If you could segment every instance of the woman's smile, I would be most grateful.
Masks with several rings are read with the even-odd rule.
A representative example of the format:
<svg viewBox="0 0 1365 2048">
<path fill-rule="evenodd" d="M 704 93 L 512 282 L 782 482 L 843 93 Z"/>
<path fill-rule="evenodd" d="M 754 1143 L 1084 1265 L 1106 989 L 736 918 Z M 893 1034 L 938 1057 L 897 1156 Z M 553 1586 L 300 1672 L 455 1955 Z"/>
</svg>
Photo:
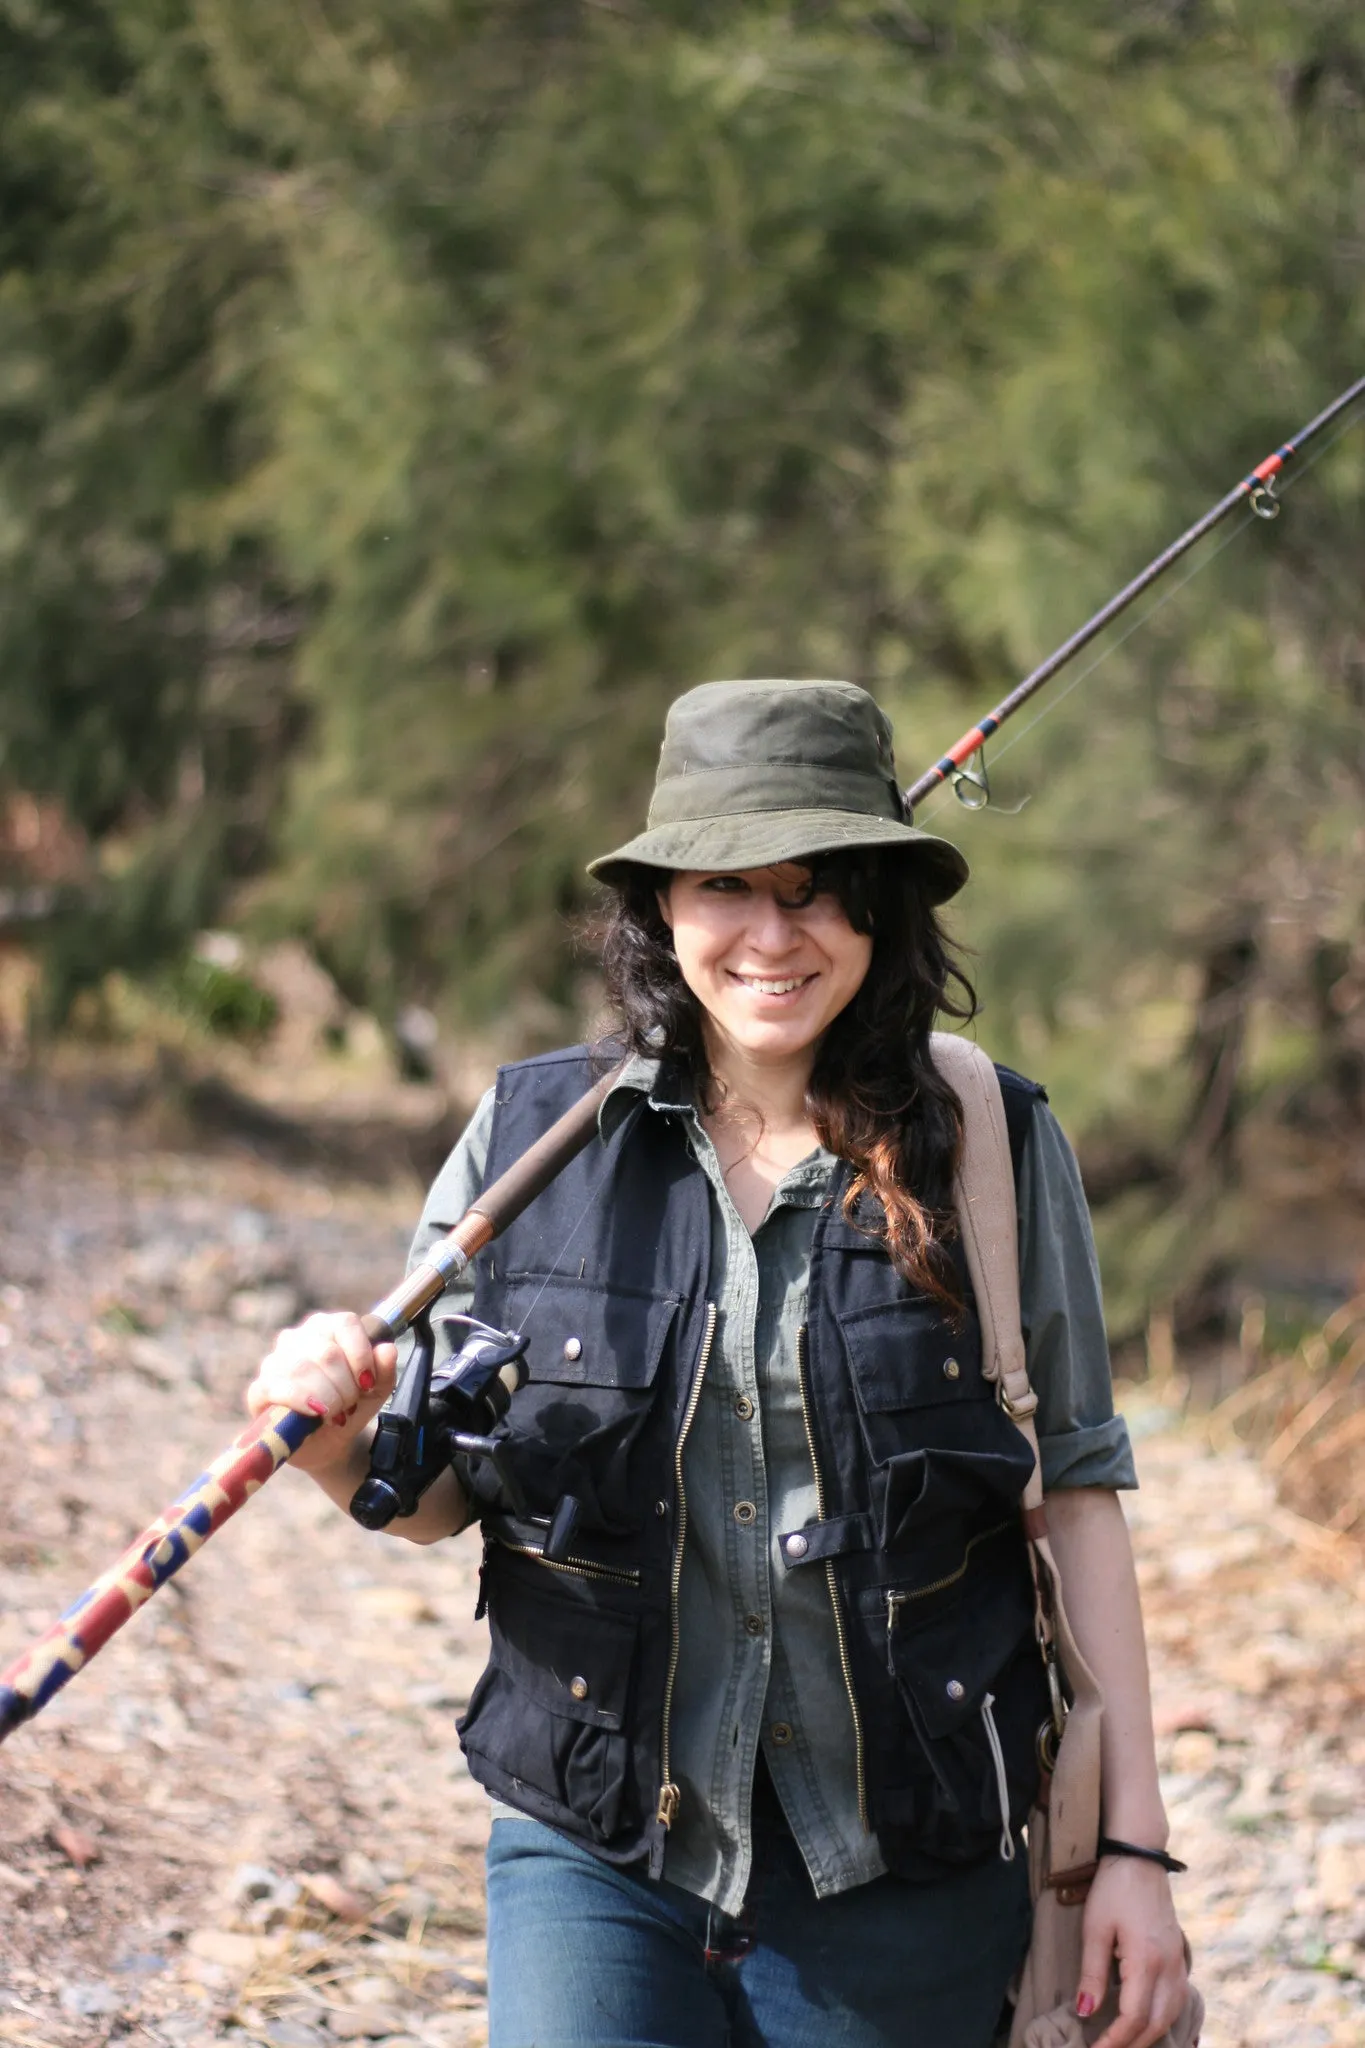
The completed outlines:
<svg viewBox="0 0 1365 2048">
<path fill-rule="evenodd" d="M 757 973 L 746 973 L 734 970 L 728 970 L 733 980 L 760 997 L 773 998 L 788 998 L 805 990 L 817 978 L 814 973 L 779 978 L 767 977 Z"/>
</svg>

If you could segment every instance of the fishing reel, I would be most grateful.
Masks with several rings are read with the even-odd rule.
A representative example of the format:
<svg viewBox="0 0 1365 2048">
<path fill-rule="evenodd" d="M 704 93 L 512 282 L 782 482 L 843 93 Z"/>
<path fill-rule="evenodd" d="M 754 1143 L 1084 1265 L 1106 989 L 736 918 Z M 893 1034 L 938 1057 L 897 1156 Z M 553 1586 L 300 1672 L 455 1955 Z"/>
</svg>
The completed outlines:
<svg viewBox="0 0 1365 2048">
<path fill-rule="evenodd" d="M 425 1492 L 457 1458 L 488 1463 L 516 1514 L 525 1514 L 526 1500 L 509 1459 L 504 1422 L 512 1396 L 527 1380 L 525 1336 L 495 1329 L 466 1314 L 449 1313 L 438 1320 L 464 1327 L 466 1333 L 458 1351 L 438 1369 L 434 1368 L 434 1340 L 429 1313 L 412 1320 L 412 1350 L 390 1400 L 379 1413 L 367 1476 L 350 1501 L 350 1514 L 364 1527 L 379 1531 L 396 1518 L 412 1515 Z"/>
</svg>

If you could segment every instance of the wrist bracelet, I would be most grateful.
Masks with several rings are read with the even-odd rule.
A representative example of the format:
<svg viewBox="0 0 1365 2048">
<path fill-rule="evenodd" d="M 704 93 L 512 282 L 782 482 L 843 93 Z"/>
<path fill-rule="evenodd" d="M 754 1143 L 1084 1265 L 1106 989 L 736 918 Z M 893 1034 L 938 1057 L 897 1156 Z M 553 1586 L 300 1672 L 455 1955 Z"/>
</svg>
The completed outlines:
<svg viewBox="0 0 1365 2048">
<path fill-rule="evenodd" d="M 1188 1865 L 1173 1857 L 1163 1849 L 1139 1846 L 1118 1839 L 1102 1836 L 1097 1843 L 1097 1858 L 1109 1855 L 1132 1857 L 1152 1862 L 1171 1874 L 1186 1873 Z"/>
</svg>

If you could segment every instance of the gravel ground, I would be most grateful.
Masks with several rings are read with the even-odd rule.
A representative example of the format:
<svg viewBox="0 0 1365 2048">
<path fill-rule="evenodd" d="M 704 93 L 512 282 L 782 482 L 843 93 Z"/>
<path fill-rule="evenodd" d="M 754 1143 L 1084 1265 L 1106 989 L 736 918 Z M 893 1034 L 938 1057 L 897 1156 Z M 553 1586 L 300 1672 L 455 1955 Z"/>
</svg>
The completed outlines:
<svg viewBox="0 0 1365 2048">
<path fill-rule="evenodd" d="M 9 1740 L 0 1763 L 0 2044 L 259 2043 L 304 2048 L 352 2039 L 401 2048 L 475 2048 L 484 2041 L 481 1864 L 487 1811 L 460 1758 L 451 1725 L 483 1661 L 470 1544 L 422 1552 L 349 1527 L 305 1480 L 285 1472 L 35 1722 Z M 0 1453 L 0 1665 L 19 1651 L 235 1430 L 242 1387 L 271 1327 L 322 1301 L 368 1304 L 399 1272 L 418 1190 L 347 1190 L 227 1152 L 197 1157 L 138 1147 L 114 1120 L 12 1095 L 0 1107 L 0 1357 L 10 1416 Z M 1152 1639 L 1157 1711 L 1175 1847 L 1193 1866 L 1178 1892 L 1210 2013 L 1204 2041 L 1216 2048 L 1342 2048 L 1365 2041 L 1365 1615 L 1357 1597 L 1361 1553 L 1279 1510 L 1257 1466 L 1148 1399 L 1133 1401 L 1144 1491 L 1130 1504 Z"/>
</svg>

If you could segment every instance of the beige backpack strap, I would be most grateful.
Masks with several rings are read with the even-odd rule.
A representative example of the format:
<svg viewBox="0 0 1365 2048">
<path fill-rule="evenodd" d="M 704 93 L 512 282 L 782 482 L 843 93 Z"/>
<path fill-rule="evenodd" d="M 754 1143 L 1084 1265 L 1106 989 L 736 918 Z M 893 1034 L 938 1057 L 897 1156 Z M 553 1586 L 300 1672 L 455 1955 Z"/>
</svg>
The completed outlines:
<svg viewBox="0 0 1365 2048">
<path fill-rule="evenodd" d="M 1040 1650 L 1054 1679 L 1058 1660 L 1072 1701 L 1052 1776 L 1049 1797 L 1050 1883 L 1094 1866 L 1100 1819 L 1100 1735 L 1102 1700 L 1097 1683 L 1078 1649 L 1065 1614 L 1060 1576 L 1048 1536 L 1034 1413 L 1038 1403 L 1028 1378 L 1020 1311 L 1017 1208 L 1009 1139 L 999 1078 L 990 1059 L 971 1041 L 955 1034 L 934 1033 L 930 1044 L 933 1063 L 958 1096 L 963 1112 L 963 1144 L 955 1185 L 955 1205 L 982 1334 L 983 1372 L 996 1384 L 1001 1405 L 1020 1429 L 1033 1452 L 1033 1469 L 1021 1501 L 1025 1532 L 1029 1543 L 1037 1599 L 1036 1622 Z"/>
</svg>

